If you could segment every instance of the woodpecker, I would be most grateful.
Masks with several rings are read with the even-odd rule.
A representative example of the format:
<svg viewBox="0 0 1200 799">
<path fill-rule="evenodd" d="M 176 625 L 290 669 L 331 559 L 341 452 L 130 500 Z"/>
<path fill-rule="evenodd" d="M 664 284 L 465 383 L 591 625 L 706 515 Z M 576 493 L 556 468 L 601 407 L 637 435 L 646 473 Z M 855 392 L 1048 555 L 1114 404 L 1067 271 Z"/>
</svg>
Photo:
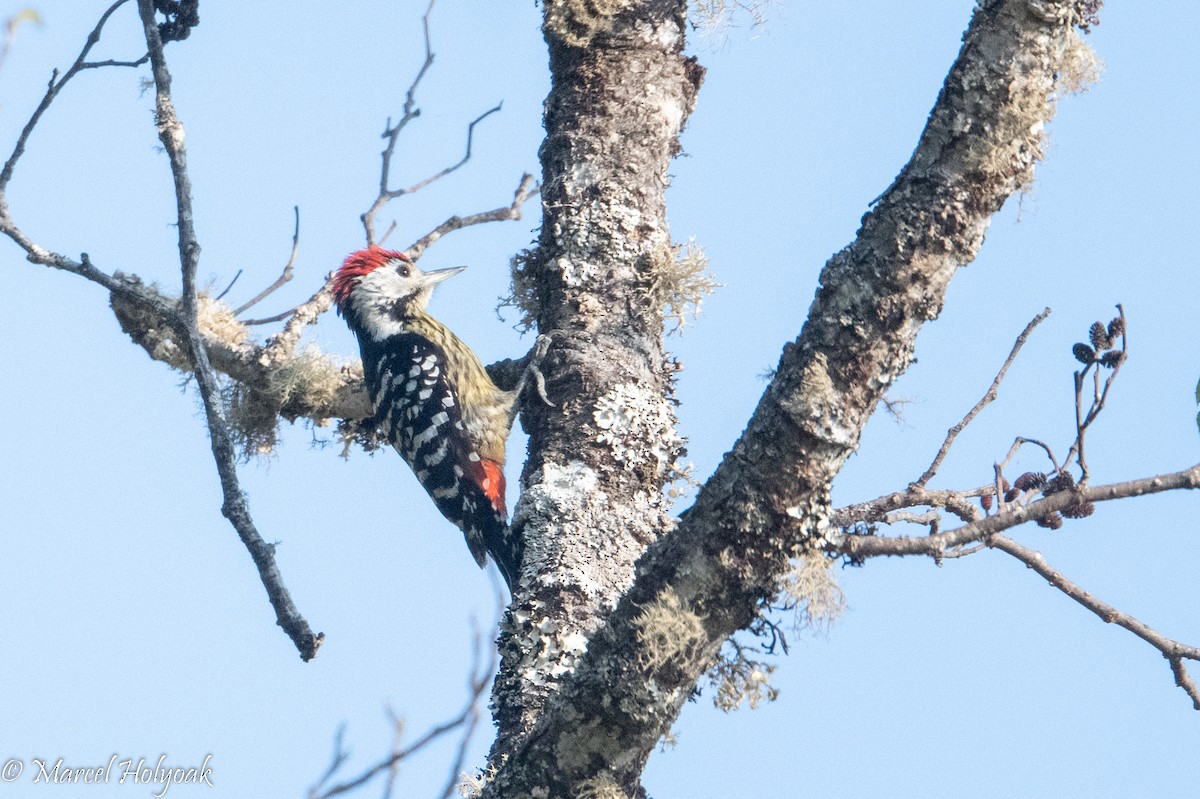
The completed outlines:
<svg viewBox="0 0 1200 799">
<path fill-rule="evenodd" d="M 518 410 L 518 403 L 529 374 L 539 378 L 538 389 L 545 399 L 536 365 L 550 340 L 541 338 L 515 389 L 507 391 L 496 386 L 473 351 L 447 327 L 425 312 L 435 286 L 466 267 L 422 271 L 403 253 L 373 245 L 348 256 L 333 278 L 332 293 L 337 309 L 359 341 L 366 386 L 375 412 L 374 421 L 411 468 L 442 514 L 461 529 L 475 561 L 484 568 L 489 552 L 512 590 L 520 566 L 521 546 L 507 524 L 504 467 L 506 442 Z"/>
</svg>

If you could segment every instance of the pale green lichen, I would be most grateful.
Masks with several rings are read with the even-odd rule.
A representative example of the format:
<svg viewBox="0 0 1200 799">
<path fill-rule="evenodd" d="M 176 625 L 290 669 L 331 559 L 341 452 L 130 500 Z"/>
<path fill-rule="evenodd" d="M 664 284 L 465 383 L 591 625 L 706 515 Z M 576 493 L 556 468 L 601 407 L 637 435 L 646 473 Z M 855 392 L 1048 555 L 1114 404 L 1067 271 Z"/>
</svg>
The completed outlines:
<svg viewBox="0 0 1200 799">
<path fill-rule="evenodd" d="M 587 47 L 597 35 L 612 31 L 616 16 L 629 5 L 629 0 L 545 0 L 545 30 L 570 46 L 582 48 Z"/>
<path fill-rule="evenodd" d="M 1061 95 L 1072 95 L 1084 92 L 1099 81 L 1104 65 L 1093 49 L 1083 39 L 1076 27 L 1070 27 L 1060 57 L 1060 61 L 1057 73 L 1056 92 Z"/>
<path fill-rule="evenodd" d="M 792 569 L 781 580 L 781 590 L 786 600 L 785 604 L 796 608 L 796 628 L 826 631 L 844 612 L 846 604 L 845 596 L 833 575 L 834 561 L 818 551 L 812 550 L 793 561 Z"/>
<path fill-rule="evenodd" d="M 593 777 L 580 783 L 574 795 L 579 799 L 626 799 L 626 795 L 618 786 L 612 776 L 605 772 L 601 772 Z"/>
<path fill-rule="evenodd" d="M 223 301 L 213 298 L 201 292 L 197 297 L 197 321 L 199 329 L 206 337 L 220 342 L 231 349 L 245 349 L 253 342 L 249 328 L 237 319 L 231 307 Z"/>
<path fill-rule="evenodd" d="M 222 394 L 230 435 L 239 453 L 246 459 L 257 457 L 265 458 L 273 454 L 277 443 L 278 421 L 278 405 L 267 395 L 242 383 L 225 378 L 221 380 Z"/>
<path fill-rule="evenodd" d="M 525 683 L 535 686 L 554 686 L 563 676 L 572 672 L 587 649 L 588 639 L 579 628 L 570 627 L 548 617 L 542 612 L 543 604 L 539 601 L 534 601 L 531 606 L 513 608 L 510 623 L 511 636 L 522 652 L 522 660 L 516 669 Z"/>
<path fill-rule="evenodd" d="M 514 308 L 520 313 L 516 326 L 522 332 L 534 329 L 540 309 L 534 257 L 536 250 L 524 250 L 512 257 L 510 264 L 512 287 L 510 295 L 501 299 L 496 309 L 498 315 L 505 306 Z"/>
<path fill-rule="evenodd" d="M 683 605 L 682 600 L 672 587 L 667 585 L 655 600 L 643 606 L 640 613 L 633 621 L 638 633 L 639 651 L 638 659 L 643 668 L 654 671 L 668 665 L 673 665 L 686 671 L 690 666 L 698 665 L 703 656 L 706 637 L 702 617 Z"/>
<path fill-rule="evenodd" d="M 689 18 L 693 26 L 701 37 L 714 37 L 726 35 L 738 16 L 743 14 L 749 18 L 751 28 L 758 28 L 766 23 L 768 13 L 774 0 L 694 0 Z"/>
<path fill-rule="evenodd" d="M 286 403 L 297 402 L 313 410 L 331 405 L 337 392 L 344 384 L 341 369 L 335 359 L 322 353 L 313 345 L 284 361 L 265 375 L 265 388 L 252 388 L 233 380 L 224 380 L 223 396 L 233 439 L 244 457 L 265 457 L 272 454 L 276 446 L 280 411 Z M 317 419 L 314 423 L 322 427 L 328 421 Z"/>
<path fill-rule="evenodd" d="M 656 473 L 661 474 L 674 467 L 676 459 L 683 448 L 683 438 L 677 433 L 675 416 L 668 402 L 640 384 L 627 383 L 618 385 L 600 398 L 592 415 L 599 431 L 596 442 L 608 445 L 617 463 L 630 470 L 646 465 L 652 465 Z"/>
<path fill-rule="evenodd" d="M 1003 175 L 1013 173 L 1024 190 L 1032 181 L 1034 164 L 1043 159 L 1048 143 L 1047 123 L 1055 116 L 1058 98 L 1083 92 L 1099 79 L 1103 64 L 1082 38 L 1073 19 L 1067 17 L 1059 21 L 1063 31 L 1052 44 L 1055 48 L 1044 52 L 1041 58 L 1041 68 L 1015 75 L 1005 88 L 1009 97 L 989 134 L 974 137 L 976 151 L 985 154 L 981 164 L 985 170 Z"/>
<path fill-rule="evenodd" d="M 281 364 L 266 377 L 269 394 L 282 405 L 299 398 L 309 407 L 322 407 L 332 403 L 338 390 L 344 386 L 338 359 L 323 353 L 315 346 L 310 346 Z"/>
<path fill-rule="evenodd" d="M 704 298 L 711 295 L 722 286 L 709 271 L 709 261 L 702 248 L 697 245 L 693 236 L 684 244 L 669 248 L 659 257 L 650 272 L 650 279 L 644 290 L 651 304 L 661 311 L 664 321 L 674 325 L 667 333 L 682 332 L 689 316 L 694 320 L 699 315 Z"/>
</svg>

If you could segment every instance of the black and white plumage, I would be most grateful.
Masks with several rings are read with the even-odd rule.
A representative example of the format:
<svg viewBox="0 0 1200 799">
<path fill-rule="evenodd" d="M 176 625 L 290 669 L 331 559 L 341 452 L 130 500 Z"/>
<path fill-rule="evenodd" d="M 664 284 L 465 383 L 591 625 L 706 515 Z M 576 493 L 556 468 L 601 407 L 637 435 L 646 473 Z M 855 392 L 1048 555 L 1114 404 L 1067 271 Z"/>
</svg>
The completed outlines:
<svg viewBox="0 0 1200 799">
<path fill-rule="evenodd" d="M 350 254 L 334 278 L 333 293 L 338 309 L 359 341 L 367 389 L 375 411 L 375 420 L 391 444 L 407 462 L 442 514 L 462 530 L 471 553 L 481 567 L 490 553 L 511 588 L 518 577 L 522 548 L 507 524 L 504 475 L 505 447 L 516 413 L 521 387 L 509 392 L 495 386 L 475 354 L 454 333 L 424 311 L 435 285 L 463 268 L 422 272 L 402 253 L 373 247 Z"/>
</svg>

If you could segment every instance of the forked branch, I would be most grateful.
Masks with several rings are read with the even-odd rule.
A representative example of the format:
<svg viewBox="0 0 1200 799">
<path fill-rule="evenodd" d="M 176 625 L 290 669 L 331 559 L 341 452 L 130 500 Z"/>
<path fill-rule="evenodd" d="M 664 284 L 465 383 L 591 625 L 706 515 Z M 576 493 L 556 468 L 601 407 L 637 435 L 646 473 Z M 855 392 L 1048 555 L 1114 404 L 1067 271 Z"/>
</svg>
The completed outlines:
<svg viewBox="0 0 1200 799">
<path fill-rule="evenodd" d="M 1074 352 L 1077 359 L 1084 364 L 1084 369 L 1075 373 L 1075 393 L 1076 439 L 1064 463 L 1068 463 L 1075 457 L 1081 471 L 1080 483 L 1086 483 L 1089 477 L 1089 471 L 1085 456 L 1084 445 L 1087 430 L 1103 410 L 1115 379 L 1127 357 L 1127 323 L 1123 307 L 1117 303 L 1118 316 L 1105 326 L 1100 322 L 1094 323 L 1089 332 L 1089 344 L 1075 344 Z M 1087 412 L 1083 410 L 1085 389 L 1089 372 L 1092 376 L 1092 395 Z M 1101 366 L 1109 368 L 1108 375 L 1101 386 Z M 1119 340 L 1119 348 L 1114 347 Z"/>
<path fill-rule="evenodd" d="M 433 63 L 434 57 L 431 47 L 429 20 L 435 0 L 431 0 L 422 19 L 425 57 L 421 67 L 407 90 L 401 118 L 393 125 L 390 117 L 381 136 L 386 143 L 381 155 L 381 165 L 379 191 L 370 208 L 361 215 L 368 244 L 376 244 L 375 225 L 376 216 L 389 202 L 405 195 L 414 193 L 459 169 L 471 159 L 474 127 L 488 116 L 501 110 L 501 103 L 482 113 L 469 123 L 465 153 L 459 161 L 405 188 L 391 189 L 391 173 L 392 161 L 400 134 L 410 122 L 420 115 L 420 109 L 415 106 L 415 93 L 420 83 Z"/>
<path fill-rule="evenodd" d="M 915 486 L 925 486 L 936 473 L 956 438 L 979 414 L 986 406 L 996 399 L 1001 382 L 1034 328 L 1044 320 L 1051 312 L 1050 308 L 1046 308 L 1029 322 L 1016 340 L 1010 352 L 983 398 L 972 408 L 962 420 L 948 431 L 946 438 L 930 466 L 915 482 Z"/>
<path fill-rule="evenodd" d="M 1161 652 L 1170 663 L 1176 682 L 1190 697 L 1196 710 L 1200 710 L 1200 691 L 1187 672 L 1183 660 L 1200 661 L 1200 649 L 1168 638 L 1139 620 L 1097 598 L 1069 579 L 1049 564 L 1041 553 L 1027 547 L 1004 535 L 996 534 L 985 540 L 988 547 L 1002 551 L 1019 560 L 1046 580 L 1050 585 L 1059 590 L 1106 622 L 1115 624 L 1131 632 Z"/>
<path fill-rule="evenodd" d="M 137 0 L 148 49 L 156 91 L 156 121 L 160 139 L 168 157 L 175 186 L 179 248 L 183 287 L 181 323 L 206 415 L 214 458 L 220 478 L 223 496 L 222 512 L 234 527 L 253 559 L 277 616 L 277 621 L 293 641 L 305 661 L 314 657 L 324 638 L 323 634 L 315 634 L 293 603 L 276 564 L 273 545 L 266 543 L 258 533 L 239 483 L 236 467 L 237 453 L 231 438 L 216 375 L 210 363 L 206 344 L 198 323 L 196 277 L 200 248 L 195 232 L 183 129 L 174 109 L 171 93 L 171 76 L 167 67 L 153 0 Z"/>
<path fill-rule="evenodd" d="M 984 398 L 949 433 L 928 471 L 908 489 L 835 512 L 832 521 L 845 532 L 833 536 L 825 551 L 844 555 L 852 563 L 861 564 L 866 558 L 887 555 L 927 555 L 938 561 L 965 556 L 988 548 L 1003 551 L 1026 564 L 1054 586 L 1107 622 L 1118 624 L 1154 646 L 1169 660 L 1175 680 L 1200 711 L 1200 690 L 1187 671 L 1184 659 L 1200 660 L 1200 649 L 1168 638 L 1137 619 L 1096 598 L 1049 565 L 1041 555 L 1002 533 L 1030 520 L 1053 530 L 1063 525 L 1063 516 L 1078 517 L 1090 515 L 1096 502 L 1162 491 L 1200 486 L 1200 464 L 1178 473 L 1094 488 L 1088 486 L 1084 442 L 1085 433 L 1103 409 L 1115 377 L 1126 356 L 1126 323 L 1121 305 L 1117 306 L 1120 315 L 1106 326 L 1097 321 L 1089 331 L 1090 344 L 1074 344 L 1073 352 L 1085 368 L 1074 373 L 1076 436 L 1066 460 L 1061 465 L 1048 444 L 1018 436 L 1004 459 L 995 464 L 993 486 L 961 492 L 929 492 L 925 487 L 957 436 L 995 396 L 1000 382 L 1031 329 L 1049 313 L 1048 309 L 1028 324 Z M 1053 467 L 1052 477 L 1027 471 L 1009 484 L 1003 471 L 1025 443 L 1042 448 Z M 930 535 L 886 537 L 875 534 L 877 522 L 887 524 L 902 522 L 928 524 Z M 937 507 L 962 507 L 964 503 L 970 512 L 957 514 L 969 523 L 955 530 L 940 533 Z M 996 514 L 985 517 L 965 499 L 969 496 L 980 496 L 985 511 L 996 505 Z M 1085 413 L 1083 396 L 1088 374 L 1094 367 L 1092 399 Z M 1074 456 L 1083 475 L 1077 484 L 1066 469 Z M 922 506 L 931 508 L 925 516 L 898 509 Z M 1111 369 L 1102 385 L 1100 367 Z M 1044 498 L 1029 503 L 1028 498 L 1039 495 Z"/>
<path fill-rule="evenodd" d="M 519 220 L 522 214 L 521 209 L 527 200 L 538 194 L 539 188 L 531 174 L 526 173 L 522 177 L 518 187 L 515 192 L 512 203 L 508 206 L 465 216 L 452 216 L 412 244 L 406 251 L 415 261 L 425 250 L 443 236 L 469 226 L 499 221 Z"/>
<path fill-rule="evenodd" d="M 403 723 L 393 717 L 396 736 L 390 753 L 355 776 L 341 782 L 330 784 L 349 757 L 343 746 L 344 731 L 340 729 L 335 738 L 334 752 L 330 764 L 324 773 L 308 792 L 309 799 L 329 799 L 361 788 L 382 775 L 388 775 L 383 795 L 385 799 L 393 794 L 395 767 L 428 746 L 457 731 L 460 735 L 455 757 L 449 770 L 449 777 L 441 795 L 442 799 L 448 799 L 458 784 L 468 747 L 483 714 L 483 699 L 491 681 L 496 665 L 497 654 L 494 647 L 488 647 L 488 657 L 484 656 L 483 636 L 476 630 L 473 647 L 475 667 L 468 681 L 468 698 L 461 711 L 454 717 L 433 727 L 407 746 L 402 744 Z"/>
<path fill-rule="evenodd" d="M 87 56 L 100 39 L 104 27 L 114 12 L 129 0 L 116 0 L 101 16 L 93 30 L 89 33 L 84 46 L 74 63 L 60 76 L 56 69 L 52 75 L 45 94 L 19 136 L 13 152 L 0 170 L 0 194 L 6 191 L 17 162 L 24 152 L 29 137 L 44 113 L 67 83 L 79 72 L 83 70 L 111 66 L 135 67 L 146 63 L 149 58 L 148 54 L 131 61 L 120 61 L 110 60 L 95 62 L 87 62 Z M 6 203 L 3 208 L 4 215 L 8 216 Z"/>
</svg>

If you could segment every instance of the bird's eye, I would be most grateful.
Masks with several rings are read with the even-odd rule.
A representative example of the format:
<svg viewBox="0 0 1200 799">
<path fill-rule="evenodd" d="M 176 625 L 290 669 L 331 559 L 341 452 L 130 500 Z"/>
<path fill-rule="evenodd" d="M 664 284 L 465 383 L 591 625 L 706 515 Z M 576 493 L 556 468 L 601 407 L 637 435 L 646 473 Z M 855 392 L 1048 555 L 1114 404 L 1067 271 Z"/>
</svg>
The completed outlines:
<svg viewBox="0 0 1200 799">
<path fill-rule="evenodd" d="M 398 267 L 397 271 L 400 277 L 408 278 L 410 274 L 410 270 L 408 266 L 403 264 Z"/>
</svg>

